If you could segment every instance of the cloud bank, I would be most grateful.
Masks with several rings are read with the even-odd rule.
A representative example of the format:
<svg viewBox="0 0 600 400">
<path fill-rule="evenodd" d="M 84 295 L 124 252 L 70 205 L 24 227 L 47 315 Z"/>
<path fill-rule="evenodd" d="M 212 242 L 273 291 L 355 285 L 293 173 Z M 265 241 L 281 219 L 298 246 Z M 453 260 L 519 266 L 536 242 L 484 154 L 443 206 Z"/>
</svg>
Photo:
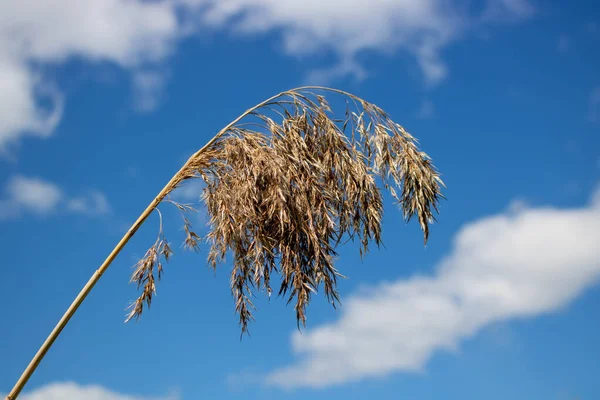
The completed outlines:
<svg viewBox="0 0 600 400">
<path fill-rule="evenodd" d="M 451 252 L 440 261 L 433 276 L 416 276 L 411 279 L 382 284 L 345 300 L 339 320 L 309 330 L 302 335 L 296 332 L 290 340 L 297 360 L 290 365 L 276 370 L 266 376 L 266 384 L 287 388 L 302 387 L 320 388 L 401 371 L 421 371 L 433 354 L 440 351 L 457 349 L 461 342 L 493 323 L 547 314 L 565 307 L 600 279 L 600 187 L 586 206 L 580 208 L 528 207 L 522 204 L 503 213 L 475 221 L 464 226 L 455 236 Z"/>
<path fill-rule="evenodd" d="M 209 30 L 231 32 L 243 35 L 274 34 L 282 38 L 285 53 L 295 56 L 332 52 L 338 63 L 330 68 L 313 71 L 310 80 L 328 80 L 353 75 L 360 78 L 368 75 L 358 60 L 363 52 L 390 54 L 403 50 L 412 55 L 421 69 L 426 83 L 434 86 L 447 76 L 449 70 L 441 58 L 441 51 L 448 45 L 464 36 L 473 26 L 519 20 L 529 17 L 534 11 L 528 0 L 485 0 L 474 13 L 470 0 L 349 0 L 345 1 L 293 0 L 96 0 L 92 1 L 66 0 L 48 2 L 21 0 L 0 2 L 0 85 L 0 151 L 6 151 L 6 145 L 18 143 L 25 136 L 50 137 L 62 118 L 65 102 L 63 92 L 43 71 L 74 59 L 94 63 L 109 63 L 131 72 L 135 108 L 141 111 L 150 111 L 157 107 L 164 84 L 165 74 L 161 67 L 182 38 Z"/>
</svg>

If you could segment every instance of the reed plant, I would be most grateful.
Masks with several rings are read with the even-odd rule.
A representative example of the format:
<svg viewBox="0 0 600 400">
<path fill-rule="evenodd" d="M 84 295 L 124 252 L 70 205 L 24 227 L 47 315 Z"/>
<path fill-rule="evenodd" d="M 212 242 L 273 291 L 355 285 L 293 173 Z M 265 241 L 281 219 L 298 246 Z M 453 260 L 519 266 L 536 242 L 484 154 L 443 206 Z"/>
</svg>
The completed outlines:
<svg viewBox="0 0 600 400">
<path fill-rule="evenodd" d="M 306 308 L 320 286 L 334 307 L 339 301 L 337 279 L 342 276 L 335 266 L 336 248 L 344 240 L 359 240 L 361 258 L 374 242 L 378 247 L 382 242 L 383 190 L 387 190 L 399 205 L 406 221 L 416 216 L 427 241 L 430 224 L 437 212 L 443 184 L 429 157 L 418 148 L 416 139 L 377 106 L 345 91 L 325 87 L 307 86 L 281 92 L 249 109 L 221 130 L 203 147 L 191 156 L 147 207 L 83 288 L 34 357 L 6 399 L 16 398 L 52 344 L 96 283 L 123 248 L 152 212 L 157 212 L 161 221 L 158 237 L 135 267 L 131 280 L 141 290 L 138 299 L 131 304 L 127 320 L 138 319 L 150 305 L 164 266 L 174 253 L 162 229 L 163 219 L 157 206 L 171 204 L 181 212 L 185 234 L 184 245 L 193 250 L 208 245 L 208 262 L 215 270 L 228 253 L 232 255 L 231 289 L 242 333 L 247 332 L 254 308 L 252 300 L 256 291 L 272 292 L 271 277 L 278 272 L 281 279 L 276 291 L 293 303 L 298 326 L 306 322 Z M 185 182 L 199 178 L 205 183 L 202 196 L 209 218 L 209 231 L 203 238 L 195 232 L 188 215 L 196 211 L 193 205 L 177 202 L 170 195 Z M 325 97 L 325 93 L 342 97 L 346 103 L 345 113 L 336 117 Z"/>
</svg>

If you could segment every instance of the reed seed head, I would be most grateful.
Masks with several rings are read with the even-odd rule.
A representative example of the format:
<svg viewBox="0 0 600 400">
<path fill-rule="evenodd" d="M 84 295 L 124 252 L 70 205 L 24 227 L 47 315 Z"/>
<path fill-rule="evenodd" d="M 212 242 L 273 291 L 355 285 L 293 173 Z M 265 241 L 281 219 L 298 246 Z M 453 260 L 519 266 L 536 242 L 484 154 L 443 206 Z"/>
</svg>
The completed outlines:
<svg viewBox="0 0 600 400">
<path fill-rule="evenodd" d="M 206 183 L 202 198 L 208 211 L 210 232 L 202 239 L 209 244 L 208 262 L 214 268 L 232 254 L 231 288 L 242 332 L 246 332 L 252 316 L 254 290 L 272 291 L 271 278 L 274 272 L 282 277 L 277 293 L 294 302 L 298 325 L 306 322 L 306 308 L 317 289 L 322 285 L 326 296 L 334 306 L 338 301 L 337 278 L 341 276 L 335 267 L 336 247 L 345 238 L 361 241 L 361 257 L 367 252 L 371 243 L 381 245 L 381 222 L 383 214 L 383 197 L 379 186 L 387 190 L 399 205 L 407 221 L 416 216 L 423 231 L 425 243 L 440 199 L 442 182 L 429 157 L 418 149 L 416 139 L 378 107 L 351 94 L 333 89 L 312 87 L 287 91 L 249 110 L 233 123 L 221 131 L 201 150 L 192 157 L 176 178 L 170 192 L 187 179 L 200 178 Z M 158 240 L 136 267 L 132 280 L 145 288 L 134 305 L 130 318 L 141 315 L 144 301 L 149 306 L 155 287 L 153 270 L 161 271 L 160 255 L 171 255 L 161 230 Z M 335 120 L 330 105 L 317 91 L 344 96 L 348 102 L 344 118 Z M 195 250 L 199 250 L 201 238 L 193 231 L 188 219 L 184 215 L 185 246 Z M 171 201 L 184 213 L 192 210 Z"/>
</svg>

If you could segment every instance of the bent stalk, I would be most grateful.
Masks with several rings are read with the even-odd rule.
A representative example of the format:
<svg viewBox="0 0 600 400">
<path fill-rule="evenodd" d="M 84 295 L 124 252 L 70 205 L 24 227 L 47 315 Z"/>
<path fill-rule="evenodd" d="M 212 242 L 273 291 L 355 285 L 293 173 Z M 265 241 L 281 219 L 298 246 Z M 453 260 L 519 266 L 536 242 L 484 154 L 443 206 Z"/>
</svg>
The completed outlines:
<svg viewBox="0 0 600 400">
<path fill-rule="evenodd" d="M 281 96 L 287 92 L 283 92 L 249 109 L 224 128 L 203 147 L 190 157 L 181 168 L 170 180 L 143 212 L 126 233 L 111 252 L 102 264 L 94 273 L 82 289 L 41 346 L 35 355 L 19 378 L 16 384 L 7 396 L 5 400 L 15 400 L 18 396 L 50 348 L 81 304 L 113 261 L 150 215 L 168 194 L 176 188 L 178 184 L 184 180 L 188 171 L 188 166 L 204 152 L 216 140 L 239 121 L 256 109 Z"/>
<path fill-rule="evenodd" d="M 221 130 L 203 147 L 192 155 L 151 202 L 88 281 L 51 332 L 5 399 L 16 399 L 54 342 L 108 267 L 159 204 L 185 180 L 201 177 L 207 185 L 203 195 L 213 228 L 206 238 L 212 245 L 207 259 L 214 268 L 230 250 L 234 255 L 231 287 L 243 334 L 252 318 L 252 288 L 265 289 L 271 295 L 270 277 L 275 271 L 283 275 L 279 295 L 289 293 L 289 301 L 296 299 L 295 310 L 298 324 L 305 322 L 305 308 L 321 283 L 329 300 L 334 304 L 339 301 L 335 279 L 341 276 L 334 267 L 335 248 L 345 236 L 360 239 L 362 256 L 371 241 L 381 244 L 382 196 L 373 178 L 377 176 L 399 204 L 407 221 L 416 214 L 427 241 L 429 223 L 433 221 L 443 183 L 428 156 L 417 148 L 415 139 L 378 107 L 344 91 L 319 86 L 307 86 L 282 92 L 249 109 Z M 169 258 L 171 251 L 162 232 L 162 223 L 159 238 L 136 267 L 131 280 L 145 289 L 133 306 L 128 319 L 141 316 L 144 303 L 149 306 L 155 289 L 154 269 L 161 277 L 162 267 L 159 257 Z M 322 90 L 342 95 L 357 109 L 357 113 L 346 110 L 346 118 L 342 121 L 330 118 L 331 110 L 325 98 L 308 90 Z M 197 249 L 199 236 L 190 230 L 189 220 L 184 217 L 187 247 Z M 171 201 L 182 211 L 190 211 L 191 207 Z M 239 124 L 245 117 L 254 117 L 256 122 Z M 351 139 L 345 135 L 348 125 L 352 132 Z M 269 115 L 283 119 L 278 125 Z M 256 131 L 256 125 L 266 132 Z"/>
</svg>

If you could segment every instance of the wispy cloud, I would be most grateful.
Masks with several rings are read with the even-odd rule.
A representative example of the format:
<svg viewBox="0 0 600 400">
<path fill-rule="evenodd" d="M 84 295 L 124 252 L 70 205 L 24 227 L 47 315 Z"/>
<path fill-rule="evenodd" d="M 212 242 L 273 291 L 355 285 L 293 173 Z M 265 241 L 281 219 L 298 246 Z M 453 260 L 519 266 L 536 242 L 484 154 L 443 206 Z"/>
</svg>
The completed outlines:
<svg viewBox="0 0 600 400">
<path fill-rule="evenodd" d="M 417 115 L 420 118 L 425 119 L 432 118 L 435 114 L 435 109 L 433 104 L 430 100 L 427 100 L 423 101 Z"/>
<path fill-rule="evenodd" d="M 4 195 L 0 200 L 0 220 L 16 218 L 28 213 L 40 216 L 51 215 L 63 208 L 72 213 L 91 215 L 98 215 L 110 212 L 110 207 L 105 195 L 98 191 L 92 191 L 88 194 L 71 197 L 67 196 L 61 188 L 55 184 L 36 177 L 26 177 L 19 174 L 9 179 L 4 190 Z"/>
<path fill-rule="evenodd" d="M 70 382 L 48 384 L 34 390 L 21 394 L 18 399 L 27 400 L 179 400 L 180 396 L 177 393 L 165 396 L 153 396 L 129 395 L 115 392 L 98 385 L 81 385 Z M 5 394 L 0 397 L 4 398 Z"/>
<path fill-rule="evenodd" d="M 477 25 L 519 20 L 530 17 L 535 11 L 528 0 L 487 0 L 483 11 L 478 14 L 471 14 L 461 1 L 431 0 L 402 0 L 398 1 L 376 0 L 349 0 L 342 6 L 337 2 L 325 2 L 318 0 L 291 1 L 271 0 L 240 0 L 233 2 L 213 0 L 178 0 L 185 4 L 202 5 L 204 12 L 199 16 L 202 24 L 219 28 L 229 28 L 240 34 L 253 34 L 274 31 L 282 32 L 286 52 L 295 55 L 303 55 L 329 51 L 333 52 L 339 59 L 338 68 L 327 68 L 313 72 L 312 76 L 320 79 L 358 74 L 362 77 L 366 73 L 356 60 L 359 53 L 366 51 L 390 53 L 400 50 L 409 52 L 415 57 L 428 85 L 435 85 L 447 76 L 448 70 L 440 54 L 441 50 L 450 43 L 457 40 L 468 30 Z"/>
<path fill-rule="evenodd" d="M 185 182 L 178 188 L 173 192 L 173 196 L 176 200 L 188 202 L 198 202 L 203 191 L 205 187 L 204 181 L 200 179 L 193 179 Z"/>
<path fill-rule="evenodd" d="M 283 387 L 324 387 L 371 377 L 381 377 L 393 372 L 422 370 L 434 353 L 441 351 L 456 351 L 462 341 L 490 325 L 518 318 L 528 318 L 552 312 L 565 306 L 600 279 L 600 187 L 585 207 L 569 209 L 546 207 L 531 208 L 522 204 L 503 213 L 466 224 L 456 235 L 451 252 L 440 261 L 433 276 L 418 276 L 380 285 L 344 300 L 341 319 L 292 336 L 292 346 L 298 360 L 288 366 L 275 370 L 264 378 L 267 384 Z"/>
<path fill-rule="evenodd" d="M 200 179 L 193 179 L 185 182 L 173 192 L 172 197 L 174 201 L 191 204 L 197 211 L 192 214 L 192 222 L 194 222 L 196 231 L 203 234 L 207 227 L 206 224 L 208 222 L 209 218 L 205 205 L 201 200 L 201 196 L 205 187 L 204 181 Z"/>
<path fill-rule="evenodd" d="M 105 195 L 98 191 L 92 191 L 87 195 L 77 196 L 69 200 L 66 205 L 68 210 L 75 213 L 90 215 L 97 215 L 108 214 L 111 210 L 107 199 Z"/>
<path fill-rule="evenodd" d="M 488 0 L 486 8 L 482 14 L 482 19 L 486 21 L 513 21 L 530 17 L 535 13 L 536 9 L 531 2 L 520 0 Z"/>
<path fill-rule="evenodd" d="M 532 15 L 533 9 L 528 0 L 488 0 L 482 13 L 472 15 L 462 0 L 349 0 L 343 4 L 318 0 L 238 0 L 234 1 L 200 0 L 97 0 L 90 2 L 63 0 L 51 4 L 32 0 L 0 2 L 0 101 L 0 151 L 26 136 L 49 137 L 60 122 L 64 106 L 64 95 L 37 66 L 56 66 L 74 57 L 83 60 L 108 62 L 132 73 L 134 106 L 141 111 L 150 111 L 158 106 L 166 77 L 161 73 L 164 62 L 175 50 L 178 41 L 202 29 L 232 31 L 242 35 L 271 33 L 284 36 L 284 52 L 293 55 L 333 52 L 339 63 L 309 73 L 309 80 L 322 81 L 352 76 L 363 80 L 369 73 L 358 63 L 358 54 L 368 51 L 389 54 L 401 50 L 412 55 L 423 72 L 425 82 L 429 85 L 436 85 L 448 75 L 448 68 L 442 58 L 441 50 L 478 25 L 521 20 Z"/>
<path fill-rule="evenodd" d="M 134 99 L 134 108 L 141 112 L 150 112 L 155 110 L 159 106 L 167 78 L 164 72 L 161 72 L 153 70 L 136 71 L 133 77 Z"/>
</svg>

